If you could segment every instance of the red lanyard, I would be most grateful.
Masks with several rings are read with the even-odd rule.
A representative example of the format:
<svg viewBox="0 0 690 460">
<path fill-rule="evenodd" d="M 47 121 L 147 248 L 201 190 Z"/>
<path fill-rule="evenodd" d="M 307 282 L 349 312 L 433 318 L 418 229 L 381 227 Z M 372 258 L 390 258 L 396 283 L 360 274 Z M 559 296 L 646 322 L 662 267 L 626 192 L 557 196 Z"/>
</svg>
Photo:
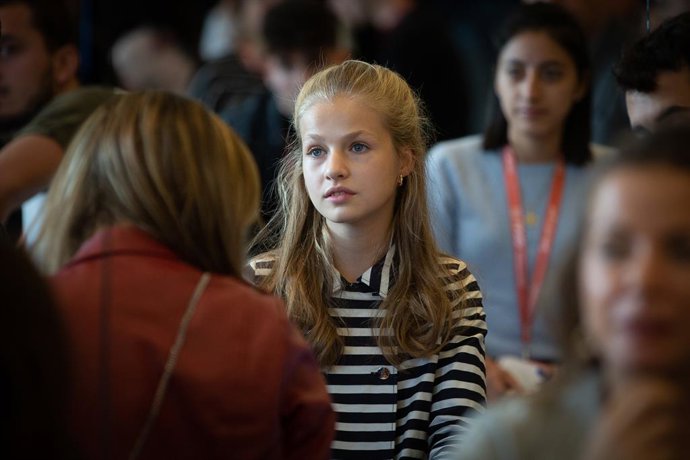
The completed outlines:
<svg viewBox="0 0 690 460">
<path fill-rule="evenodd" d="M 565 166 L 563 161 L 559 161 L 554 172 L 549 199 L 541 235 L 538 247 L 534 270 L 529 284 L 529 279 L 525 222 L 520 187 L 520 183 L 514 151 L 507 145 L 503 151 L 503 166 L 506 186 L 514 256 L 514 268 L 520 317 L 521 339 L 523 346 L 523 357 L 528 358 L 536 303 L 545 275 L 556 231 L 560 209 L 561 200 L 565 179 Z"/>
</svg>

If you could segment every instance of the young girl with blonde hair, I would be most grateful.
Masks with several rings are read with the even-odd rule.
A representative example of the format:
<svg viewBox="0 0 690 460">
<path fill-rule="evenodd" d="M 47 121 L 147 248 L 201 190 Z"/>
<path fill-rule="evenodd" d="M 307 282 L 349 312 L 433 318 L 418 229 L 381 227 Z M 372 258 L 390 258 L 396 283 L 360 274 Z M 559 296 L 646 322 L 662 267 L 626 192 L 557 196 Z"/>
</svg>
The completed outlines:
<svg viewBox="0 0 690 460">
<path fill-rule="evenodd" d="M 333 458 L 435 458 L 453 449 L 468 417 L 482 408 L 485 398 L 484 348 L 485 324 L 480 292 L 464 262 L 439 254 L 428 223 L 423 156 L 426 150 L 425 121 L 414 93 L 400 76 L 386 68 L 357 61 L 349 61 L 317 73 L 304 85 L 296 101 L 293 121 L 296 137 L 291 153 L 283 160 L 278 181 L 281 209 L 255 241 L 266 251 L 251 261 L 256 284 L 285 298 L 289 317 L 299 326 L 311 344 L 324 371 L 338 418 L 332 454 Z"/>
<path fill-rule="evenodd" d="M 239 138 L 218 118 L 200 104 L 171 94 L 155 92 L 118 95 L 93 114 L 76 136 L 49 189 L 42 229 L 34 253 L 51 279 L 68 335 L 74 382 L 71 396 L 70 427 L 84 458 L 138 458 L 329 458 L 334 418 L 323 380 L 307 345 L 287 319 L 280 299 L 259 293 L 241 279 L 246 231 L 257 217 L 260 192 L 258 173 L 251 155 Z"/>
</svg>

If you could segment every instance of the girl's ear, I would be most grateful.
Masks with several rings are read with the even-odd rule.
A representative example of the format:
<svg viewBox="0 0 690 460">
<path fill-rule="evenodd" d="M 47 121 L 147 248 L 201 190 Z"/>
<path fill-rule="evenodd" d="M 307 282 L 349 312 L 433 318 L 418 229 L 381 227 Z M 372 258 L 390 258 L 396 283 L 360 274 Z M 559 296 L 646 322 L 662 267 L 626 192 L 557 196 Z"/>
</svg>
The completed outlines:
<svg viewBox="0 0 690 460">
<path fill-rule="evenodd" d="M 415 162 L 415 158 L 414 153 L 411 148 L 407 147 L 401 150 L 400 155 L 401 159 L 401 163 L 400 174 L 404 177 L 408 176 L 414 169 Z"/>
</svg>

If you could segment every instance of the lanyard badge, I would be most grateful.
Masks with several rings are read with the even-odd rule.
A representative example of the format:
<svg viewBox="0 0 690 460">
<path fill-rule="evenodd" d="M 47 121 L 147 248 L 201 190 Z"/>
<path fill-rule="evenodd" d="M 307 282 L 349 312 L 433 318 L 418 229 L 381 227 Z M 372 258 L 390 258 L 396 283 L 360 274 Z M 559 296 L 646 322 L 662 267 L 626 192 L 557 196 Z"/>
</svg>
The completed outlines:
<svg viewBox="0 0 690 460">
<path fill-rule="evenodd" d="M 565 166 L 562 160 L 558 162 L 553 177 L 548 203 L 538 247 L 534 270 L 530 279 L 528 267 L 527 246 L 524 211 L 521 196 L 520 183 L 515 155 L 510 146 L 506 146 L 503 151 L 502 156 L 507 195 L 514 259 L 514 267 L 523 351 L 523 358 L 529 359 L 532 334 L 532 327 L 537 299 L 543 283 L 556 231 L 565 179 Z"/>
</svg>

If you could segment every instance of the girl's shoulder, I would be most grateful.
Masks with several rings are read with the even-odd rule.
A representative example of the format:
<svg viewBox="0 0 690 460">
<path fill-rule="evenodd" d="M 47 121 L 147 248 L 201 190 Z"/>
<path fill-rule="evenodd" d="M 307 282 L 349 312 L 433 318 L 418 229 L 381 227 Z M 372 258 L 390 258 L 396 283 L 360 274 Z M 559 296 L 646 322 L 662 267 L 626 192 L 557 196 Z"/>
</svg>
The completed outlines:
<svg viewBox="0 0 690 460">
<path fill-rule="evenodd" d="M 446 291 L 450 293 L 458 292 L 461 298 L 476 298 L 481 299 L 481 294 L 476 280 L 474 276 L 470 271 L 466 263 L 460 259 L 444 254 L 439 254 L 437 258 L 444 283 Z"/>
<path fill-rule="evenodd" d="M 439 264 L 444 270 L 449 271 L 454 274 L 458 274 L 467 271 L 467 266 L 465 262 L 461 260 L 446 254 L 440 253 L 437 258 Z"/>
<path fill-rule="evenodd" d="M 449 282 L 455 282 L 459 280 L 470 279 L 474 279 L 465 262 L 454 257 L 444 254 L 439 254 L 437 257 L 438 263 L 443 277 L 448 279 Z"/>
<path fill-rule="evenodd" d="M 485 314 L 482 295 L 478 283 L 465 262 L 459 259 L 443 254 L 439 254 L 438 259 L 443 278 L 444 288 L 451 303 L 453 317 L 457 327 L 466 332 L 465 328 L 469 327 L 479 334 L 486 334 Z"/>
</svg>

